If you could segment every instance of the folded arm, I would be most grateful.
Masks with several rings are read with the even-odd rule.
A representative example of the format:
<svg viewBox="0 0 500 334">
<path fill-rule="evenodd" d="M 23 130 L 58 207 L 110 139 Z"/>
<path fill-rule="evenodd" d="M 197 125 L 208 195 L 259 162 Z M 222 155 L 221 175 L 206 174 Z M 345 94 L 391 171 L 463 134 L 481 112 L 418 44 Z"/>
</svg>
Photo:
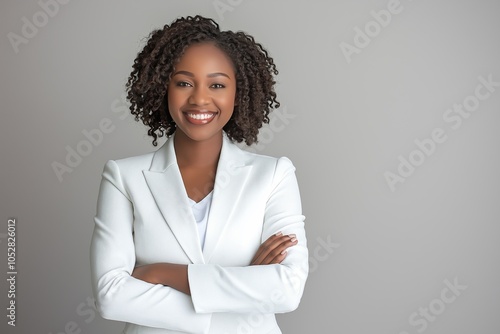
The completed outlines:
<svg viewBox="0 0 500 334">
<path fill-rule="evenodd" d="M 277 164 L 271 192 L 267 201 L 262 236 L 262 244 L 255 255 L 250 266 L 244 267 L 224 267 L 214 264 L 175 265 L 166 263 L 157 263 L 136 268 L 133 275 L 146 281 L 167 285 L 191 295 L 196 312 L 202 313 L 223 312 L 241 313 L 254 312 L 277 313 L 288 312 L 297 308 L 301 298 L 308 272 L 308 254 L 299 191 L 292 163 L 286 158 L 280 158 Z"/>
<path fill-rule="evenodd" d="M 212 316 L 208 314 L 196 314 L 190 296 L 170 287 L 157 284 L 152 284 L 131 276 L 136 262 L 133 238 L 133 206 L 127 195 L 122 183 L 118 167 L 114 161 L 109 161 L 105 166 L 100 187 L 95 223 L 90 252 L 92 283 L 97 309 L 102 316 L 108 319 L 133 323 L 140 325 L 182 331 L 190 331 L 196 333 L 207 333 Z"/>
<path fill-rule="evenodd" d="M 188 265 L 168 263 L 154 263 L 136 267 L 133 271 L 132 276 L 143 281 L 154 284 L 161 284 L 175 289 L 190 296 L 190 290 L 188 276 Z M 295 235 L 284 235 L 280 232 L 272 236 L 260 246 L 253 259 L 250 265 L 259 265 L 278 264 L 282 262 L 286 256 L 286 249 L 298 243 Z"/>
<path fill-rule="evenodd" d="M 209 327 L 212 312 L 249 313 L 253 312 L 276 313 L 292 311 L 297 307 L 301 298 L 308 272 L 308 253 L 299 192 L 293 166 L 287 158 L 281 158 L 278 162 L 270 195 L 267 201 L 261 240 L 262 244 L 252 260 L 252 265 L 245 267 L 224 267 L 214 264 L 195 264 L 185 265 L 160 263 L 134 268 L 136 263 L 133 236 L 133 206 L 123 186 L 118 167 L 114 161 L 109 161 L 105 167 L 101 184 L 91 250 L 92 284 L 98 310 L 104 318 L 129 322 L 141 325 L 182 331 L 194 329 L 194 333 L 204 333 Z M 278 239 L 272 237 L 279 232 L 283 233 L 280 243 L 269 246 Z M 290 235 L 294 235 L 296 240 L 291 240 Z"/>
</svg>

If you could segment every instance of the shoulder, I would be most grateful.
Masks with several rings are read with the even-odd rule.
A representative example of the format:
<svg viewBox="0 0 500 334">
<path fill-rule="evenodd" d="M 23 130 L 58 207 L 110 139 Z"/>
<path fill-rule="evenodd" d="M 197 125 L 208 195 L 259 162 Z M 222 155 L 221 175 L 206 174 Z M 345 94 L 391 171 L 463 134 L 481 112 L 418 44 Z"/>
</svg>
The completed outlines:
<svg viewBox="0 0 500 334">
<path fill-rule="evenodd" d="M 150 152 L 145 154 L 107 161 L 104 166 L 102 174 L 102 183 L 107 181 L 112 184 L 130 200 L 130 189 L 141 183 L 143 178 L 142 170 L 148 170 L 154 156 L 154 152 Z"/>
<path fill-rule="evenodd" d="M 105 167 L 118 168 L 122 173 L 126 173 L 132 171 L 141 171 L 150 167 L 153 157 L 155 152 L 151 152 L 145 154 L 112 160 L 108 160 L 105 165 Z"/>
<path fill-rule="evenodd" d="M 156 151 L 151 152 L 135 156 L 128 157 L 116 160 L 113 161 L 119 166 L 122 171 L 141 171 L 145 169 L 149 169 Z"/>
<path fill-rule="evenodd" d="M 250 152 L 250 149 L 239 147 L 241 146 L 230 140 L 224 132 L 224 138 L 221 155 L 222 160 L 229 159 L 239 164 L 247 165 L 251 165 L 255 168 L 260 168 L 268 170 L 284 170 L 295 169 L 295 168 L 290 160 L 286 157 L 275 157 L 267 155 Z"/>
<path fill-rule="evenodd" d="M 104 166 L 103 171 L 103 177 L 121 183 L 125 179 L 139 175 L 142 175 L 142 171 L 150 168 L 152 161 L 156 151 L 147 153 L 118 159 L 112 159 L 107 161 Z"/>
<path fill-rule="evenodd" d="M 290 159 L 286 156 L 276 157 L 260 154 L 249 152 L 243 150 L 244 154 L 248 157 L 248 160 L 253 162 L 253 164 L 259 164 L 267 166 L 272 168 L 278 171 L 295 170 L 295 167 Z"/>
<path fill-rule="evenodd" d="M 286 174 L 295 172 L 296 169 L 293 163 L 289 158 L 285 156 L 277 157 L 250 152 L 240 148 L 242 156 L 247 163 L 253 167 L 257 173 L 267 174 L 271 174 L 274 180 L 283 178 Z"/>
</svg>

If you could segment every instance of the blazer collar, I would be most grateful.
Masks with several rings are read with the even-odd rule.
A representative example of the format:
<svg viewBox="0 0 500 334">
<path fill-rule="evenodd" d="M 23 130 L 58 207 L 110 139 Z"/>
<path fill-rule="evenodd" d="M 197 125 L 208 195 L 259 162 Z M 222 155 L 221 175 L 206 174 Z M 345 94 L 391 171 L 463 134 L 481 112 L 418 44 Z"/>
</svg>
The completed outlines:
<svg viewBox="0 0 500 334">
<path fill-rule="evenodd" d="M 251 164 L 246 154 L 228 139 L 227 135 L 223 131 L 223 141 L 216 173 L 213 195 L 208 220 L 204 248 L 202 252 L 195 220 L 190 207 L 187 194 L 177 162 L 173 141 L 175 134 L 162 145 L 155 153 L 149 170 L 143 170 L 144 176 L 157 205 L 169 227 L 186 254 L 193 263 L 208 263 L 224 233 L 225 228 L 230 221 L 235 207 L 239 200 L 251 168 Z"/>
<path fill-rule="evenodd" d="M 174 145 L 175 132 L 154 154 L 149 171 L 158 172 L 164 172 L 172 165 L 177 165 L 177 162 Z M 225 132 L 223 132 L 223 139 L 220 157 L 219 158 L 219 166 L 221 163 L 237 166 L 243 166 L 248 163 L 247 158 L 242 150 L 230 140 Z"/>
</svg>

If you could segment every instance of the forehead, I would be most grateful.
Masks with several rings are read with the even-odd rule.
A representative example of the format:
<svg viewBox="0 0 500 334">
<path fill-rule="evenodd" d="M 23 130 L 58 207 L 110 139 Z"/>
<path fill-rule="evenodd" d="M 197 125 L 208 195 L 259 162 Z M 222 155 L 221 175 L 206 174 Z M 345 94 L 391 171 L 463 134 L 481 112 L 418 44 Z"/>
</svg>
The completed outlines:
<svg viewBox="0 0 500 334">
<path fill-rule="evenodd" d="M 234 76 L 234 66 L 228 55 L 223 51 L 212 43 L 208 42 L 200 43 L 189 46 L 181 56 L 175 67 L 175 71 L 186 70 L 195 73 L 201 73 L 224 72 L 233 76 Z"/>
</svg>

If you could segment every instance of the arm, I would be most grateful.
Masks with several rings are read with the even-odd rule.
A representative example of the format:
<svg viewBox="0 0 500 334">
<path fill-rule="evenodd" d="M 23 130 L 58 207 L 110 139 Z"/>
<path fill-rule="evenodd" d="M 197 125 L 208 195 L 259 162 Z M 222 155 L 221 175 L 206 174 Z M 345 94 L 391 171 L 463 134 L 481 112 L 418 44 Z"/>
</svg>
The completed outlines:
<svg viewBox="0 0 500 334">
<path fill-rule="evenodd" d="M 179 331 L 187 331 L 195 333 L 207 333 L 211 319 L 211 314 L 197 314 L 194 310 L 191 297 L 170 287 L 145 282 L 131 276 L 136 261 L 133 237 L 133 206 L 123 185 L 117 164 L 113 161 L 109 161 L 105 166 L 99 192 L 96 217 L 90 252 L 92 284 L 97 309 L 102 316 L 108 319 L 133 323 L 145 326 L 164 328 Z"/>
<path fill-rule="evenodd" d="M 143 281 L 154 284 L 161 284 L 175 289 L 190 296 L 190 290 L 188 278 L 188 265 L 165 263 L 154 263 L 135 267 L 132 276 Z M 294 235 L 284 235 L 280 233 L 273 235 L 269 238 L 260 246 L 253 259 L 250 265 L 264 265 L 281 263 L 286 256 L 286 249 L 296 244 L 297 240 Z"/>
<path fill-rule="evenodd" d="M 243 313 L 254 312 L 276 313 L 288 312 L 297 308 L 301 298 L 308 272 L 308 253 L 299 191 L 292 163 L 287 158 L 280 158 L 277 163 L 271 192 L 267 200 L 262 235 L 262 242 L 278 232 L 296 235 L 297 244 L 287 250 L 286 258 L 280 263 L 265 265 L 257 265 L 245 267 L 223 267 L 213 264 L 189 264 L 188 269 L 188 276 L 190 289 L 195 310 L 200 313 L 223 312 Z"/>
</svg>

